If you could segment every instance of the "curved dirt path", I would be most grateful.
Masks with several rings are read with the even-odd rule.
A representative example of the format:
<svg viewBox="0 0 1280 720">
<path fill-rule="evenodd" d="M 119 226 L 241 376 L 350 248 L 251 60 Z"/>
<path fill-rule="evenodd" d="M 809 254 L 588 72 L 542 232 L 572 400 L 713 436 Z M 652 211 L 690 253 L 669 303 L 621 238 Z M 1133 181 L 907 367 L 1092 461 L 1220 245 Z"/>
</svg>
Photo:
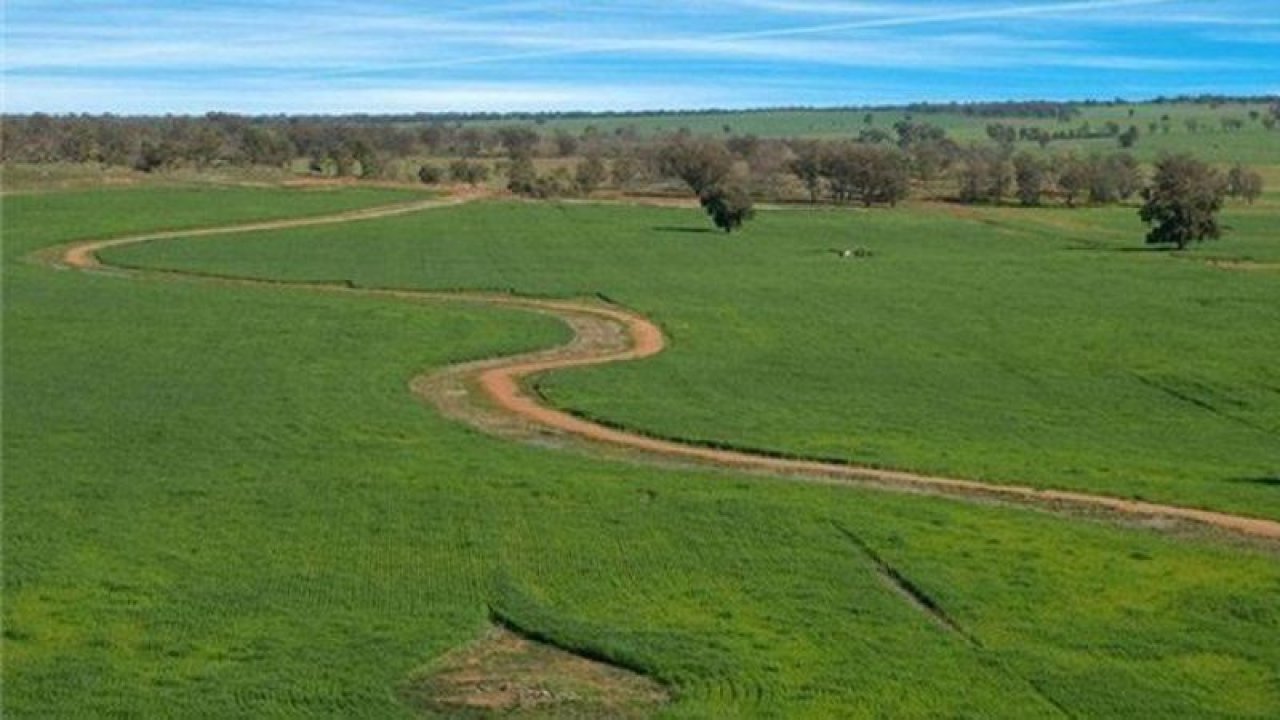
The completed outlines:
<svg viewBox="0 0 1280 720">
<path fill-rule="evenodd" d="M 526 380 L 550 371 L 651 357 L 664 349 L 664 335 L 652 321 L 636 313 L 599 300 L 547 300 L 495 294 L 351 288 L 343 285 L 213 277 L 192 273 L 140 270 L 107 266 L 96 256 L 100 250 L 163 239 L 203 237 L 261 230 L 295 228 L 380 218 L 462 203 L 471 198 L 455 197 L 391 205 L 324 216 L 261 222 L 193 230 L 167 231 L 64 245 L 42 258 L 55 264 L 82 270 L 108 269 L 128 275 L 182 277 L 245 285 L 290 287 L 374 297 L 463 302 L 528 310 L 560 319 L 574 331 L 570 343 L 547 350 L 449 366 L 414 378 L 410 383 L 413 393 L 437 406 L 443 414 L 495 435 L 543 444 L 581 444 L 594 450 L 657 462 L 710 466 L 816 482 L 860 484 L 953 497 L 986 499 L 1075 511 L 1096 512 L 1163 525 L 1192 524 L 1280 542 L 1280 522 L 1214 511 L 1078 492 L 991 483 L 832 462 L 796 459 L 682 443 L 607 426 L 543 404 L 527 388 Z"/>
</svg>

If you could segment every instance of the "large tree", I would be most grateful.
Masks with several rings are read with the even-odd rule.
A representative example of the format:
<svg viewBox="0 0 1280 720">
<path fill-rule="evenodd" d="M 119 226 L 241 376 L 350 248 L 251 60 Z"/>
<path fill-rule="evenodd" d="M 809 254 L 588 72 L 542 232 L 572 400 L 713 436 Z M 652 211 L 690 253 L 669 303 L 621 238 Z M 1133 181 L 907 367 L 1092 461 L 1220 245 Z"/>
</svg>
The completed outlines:
<svg viewBox="0 0 1280 720">
<path fill-rule="evenodd" d="M 700 204 L 712 219 L 715 225 L 728 233 L 742 226 L 744 222 L 754 216 L 753 202 L 749 193 L 739 185 L 717 186 L 706 188 L 700 196 Z"/>
<path fill-rule="evenodd" d="M 720 184 L 732 172 L 733 158 L 722 142 L 706 138 L 697 138 L 678 133 L 664 142 L 658 151 L 658 163 L 662 174 L 682 180 L 699 196 Z"/>
<path fill-rule="evenodd" d="M 1145 241 L 1150 244 L 1172 244 L 1182 249 L 1195 242 L 1219 237 L 1221 232 L 1216 216 L 1222 206 L 1226 185 L 1220 173 L 1209 165 L 1186 154 L 1162 157 L 1156 164 L 1156 171 L 1151 185 L 1143 191 L 1144 202 L 1139 212 L 1141 219 L 1151 227 Z"/>
</svg>

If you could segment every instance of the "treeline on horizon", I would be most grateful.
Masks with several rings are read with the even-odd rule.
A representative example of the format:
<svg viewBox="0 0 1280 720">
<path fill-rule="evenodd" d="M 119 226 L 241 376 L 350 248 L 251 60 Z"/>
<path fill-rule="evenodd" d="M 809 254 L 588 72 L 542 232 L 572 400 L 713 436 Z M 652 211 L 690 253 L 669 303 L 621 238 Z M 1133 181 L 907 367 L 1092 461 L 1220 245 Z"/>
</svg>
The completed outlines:
<svg viewBox="0 0 1280 720">
<path fill-rule="evenodd" d="M 653 109 L 625 111 L 537 111 L 477 112 L 459 111 L 404 113 L 300 113 L 254 114 L 213 112 L 203 116 L 179 113 L 152 114 L 80 113 L 13 113 L 0 115 L 5 118 L 19 118 L 42 114 L 57 117 L 106 117 L 149 119 L 180 117 L 202 117 L 227 114 L 248 118 L 256 121 L 327 120 L 356 123 L 371 122 L 452 122 L 497 121 L 532 122 L 562 120 L 663 117 L 695 117 L 734 114 L 760 114 L 782 112 L 841 113 L 856 112 L 900 112 L 920 114 L 956 114 L 965 116 L 991 118 L 1056 118 L 1068 120 L 1080 115 L 1080 108 L 1181 104 L 1217 106 L 1225 104 L 1280 104 L 1280 95 L 1240 95 L 1200 94 L 1196 95 L 1159 96 L 1142 100 L 1131 100 L 1122 98 L 1055 101 L 1050 100 L 915 102 L 902 104 L 788 105 L 739 108 Z"/>
<path fill-rule="evenodd" d="M 294 170 L 319 176 L 382 180 L 481 183 L 497 175 L 513 193 L 539 197 L 587 195 L 605 186 L 624 191 L 672 191 L 684 185 L 701 195 L 705 187 L 727 185 L 758 199 L 894 205 L 916 188 L 927 188 L 964 202 L 998 202 L 1011 197 L 1028 206 L 1053 197 L 1068 205 L 1125 201 L 1142 187 L 1141 167 L 1127 151 L 1149 134 L 1170 133 L 1175 121 L 1167 112 L 1157 119 L 1130 123 L 1071 121 L 1083 104 L 1035 102 L 926 105 L 939 108 L 966 107 L 974 116 L 1000 109 L 1006 117 L 1046 117 L 1056 124 L 1049 128 L 990 121 L 984 125 L 988 142 L 960 144 L 945 129 L 909 113 L 889 126 L 877 125 L 871 112 L 844 139 L 762 138 L 752 134 L 697 135 L 688 130 L 643 134 L 632 124 L 606 131 L 590 125 L 578 132 L 520 122 L 494 125 L 456 122 L 354 122 L 339 117 L 251 117 L 217 112 L 202 116 L 134 117 L 36 114 L 3 118 L 0 161 L 24 163 L 95 163 L 152 172 L 172 169 L 263 166 Z M 1187 132 L 1237 132 L 1251 122 L 1272 131 L 1280 124 L 1280 100 L 1238 116 L 1220 116 L 1220 130 L 1192 117 L 1183 118 Z M 1117 149 L 1106 153 L 1050 152 L 1054 141 L 1113 138 Z M 1234 193 L 1252 200 L 1261 189 L 1256 173 L 1236 167 Z M 1211 103 L 1243 100 L 1212 96 Z"/>
</svg>

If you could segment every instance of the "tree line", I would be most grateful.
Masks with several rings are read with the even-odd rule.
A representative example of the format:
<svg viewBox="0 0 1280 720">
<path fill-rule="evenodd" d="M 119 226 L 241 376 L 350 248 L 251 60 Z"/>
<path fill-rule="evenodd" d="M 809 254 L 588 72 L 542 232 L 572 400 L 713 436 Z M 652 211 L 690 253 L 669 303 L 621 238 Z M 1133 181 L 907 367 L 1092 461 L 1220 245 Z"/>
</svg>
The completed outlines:
<svg viewBox="0 0 1280 720">
<path fill-rule="evenodd" d="M 477 185 L 497 174 L 512 193 L 541 198 L 591 194 L 601 188 L 692 191 L 718 226 L 730 231 L 750 217 L 752 198 L 893 207 L 922 188 L 964 203 L 1103 204 L 1131 201 L 1149 186 L 1138 162 L 1124 150 L 1090 154 L 1048 153 L 1042 140 L 1040 152 L 1015 151 L 1016 141 L 1037 138 L 1036 129 L 995 122 L 985 126 L 990 143 L 958 144 L 939 126 L 909 116 L 888 127 L 874 127 L 869 114 L 857 135 L 833 140 L 697 135 L 687 130 L 647 135 L 626 127 L 607 132 L 591 127 L 575 133 L 520 124 L 487 127 L 455 122 L 410 126 L 358 118 L 254 117 L 215 113 L 202 117 L 125 118 L 110 116 L 36 116 L 7 116 L 0 128 L 0 161 L 36 163 L 65 162 L 125 165 L 148 173 L 178 166 L 263 165 L 287 168 L 300 160 L 312 174 L 358 178 L 415 177 L 426 185 L 451 181 Z M 1197 179 L 1219 196 L 1231 195 L 1252 202 L 1262 193 L 1262 177 L 1239 165 L 1209 180 Z M 1102 131 L 1126 146 L 1137 140 L 1138 127 L 1107 123 Z M 1018 107 L 1030 115 L 1049 112 L 1054 105 L 1030 103 Z M 1086 123 L 1071 131 L 1074 138 L 1092 132 Z M 1280 118 L 1279 102 L 1267 110 L 1268 118 Z M 975 104 L 970 111 L 983 113 L 987 105 Z"/>
</svg>

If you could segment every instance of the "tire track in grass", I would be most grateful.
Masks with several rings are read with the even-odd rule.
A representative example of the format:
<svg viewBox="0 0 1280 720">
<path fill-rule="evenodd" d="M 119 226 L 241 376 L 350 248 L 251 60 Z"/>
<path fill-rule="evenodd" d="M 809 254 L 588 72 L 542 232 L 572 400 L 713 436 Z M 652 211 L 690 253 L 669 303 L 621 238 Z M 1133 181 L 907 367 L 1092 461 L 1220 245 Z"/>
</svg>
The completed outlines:
<svg viewBox="0 0 1280 720">
<path fill-rule="evenodd" d="M 1019 674 L 991 653 L 979 638 L 960 624 L 928 593 L 885 559 L 857 534 L 832 519 L 831 525 L 870 562 L 884 584 L 943 631 L 959 638 L 977 653 L 982 664 L 1019 683 L 1027 685 L 1034 694 L 1066 718 L 1077 717 L 1070 709 L 1046 692 L 1039 681 Z"/>
<path fill-rule="evenodd" d="M 36 253 L 35 259 L 55 266 L 127 276 L 184 278 L 247 286 L 296 288 L 368 297 L 458 302 L 524 310 L 554 317 L 570 326 L 574 336 L 566 345 L 540 351 L 453 365 L 413 378 L 410 390 L 449 417 L 494 435 L 560 447 L 572 442 L 607 455 L 668 465 L 712 467 L 818 483 L 847 484 L 968 499 L 990 500 L 1145 521 L 1159 527 L 1188 525 L 1206 527 L 1269 541 L 1280 541 L 1280 522 L 1250 516 L 1073 491 L 986 482 L 696 444 L 647 435 L 620 427 L 612 427 L 544 404 L 528 389 L 538 375 L 564 369 L 644 359 L 662 352 L 666 341 L 660 328 L 646 317 L 600 298 L 577 300 L 549 300 L 494 293 L 419 291 L 353 287 L 350 283 L 288 282 L 105 265 L 96 254 L 103 250 L 158 240 L 203 237 L 361 221 L 457 205 L 474 198 L 449 197 L 300 219 L 270 221 L 191 230 L 158 232 L 74 243 Z"/>
</svg>

